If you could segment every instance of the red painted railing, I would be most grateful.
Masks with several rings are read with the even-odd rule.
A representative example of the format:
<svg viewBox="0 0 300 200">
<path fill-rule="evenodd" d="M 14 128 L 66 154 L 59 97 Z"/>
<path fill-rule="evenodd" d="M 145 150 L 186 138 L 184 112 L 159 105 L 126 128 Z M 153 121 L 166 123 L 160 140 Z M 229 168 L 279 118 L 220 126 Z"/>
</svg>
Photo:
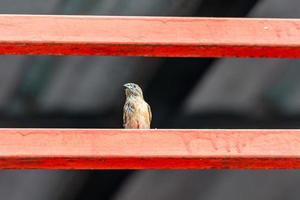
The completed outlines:
<svg viewBox="0 0 300 200">
<path fill-rule="evenodd" d="M 31 168 L 54 169 L 159 169 L 163 168 L 168 169 L 187 169 L 230 168 L 239 169 L 246 168 L 253 169 L 300 168 L 300 130 L 160 130 L 156 129 L 146 130 L 102 129 L 0 129 L 0 168 Z"/>
<path fill-rule="evenodd" d="M 239 169 L 245 168 L 256 169 L 300 168 L 300 130 L 165 130 L 153 129 L 149 130 L 87 129 L 0 129 L 0 168 L 79 169 L 184 169 L 230 168 Z M 221 18 L 136 17 L 46 16 L 12 15 L 0 15 L 0 54 L 7 55 L 77 55 L 142 56 L 195 57 L 267 57 L 300 58 L 300 19 L 255 19 Z"/>
<path fill-rule="evenodd" d="M 279 57 L 300 58 L 300 20 L 296 19 L 266 19 L 212 18 L 189 18 L 167 17 L 129 17 L 65 16 L 46 16 L 14 15 L 0 15 L 0 54 L 53 55 L 93 55 L 126 56 L 157 56 L 180 57 Z"/>
</svg>

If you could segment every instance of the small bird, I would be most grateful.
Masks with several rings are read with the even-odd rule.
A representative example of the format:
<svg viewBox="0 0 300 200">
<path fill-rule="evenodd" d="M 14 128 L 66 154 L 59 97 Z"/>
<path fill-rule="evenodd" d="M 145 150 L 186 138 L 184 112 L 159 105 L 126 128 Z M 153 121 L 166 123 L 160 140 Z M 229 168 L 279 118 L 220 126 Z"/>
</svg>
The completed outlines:
<svg viewBox="0 0 300 200">
<path fill-rule="evenodd" d="M 151 109 L 149 105 L 144 99 L 142 90 L 137 84 L 131 83 L 126 83 L 128 84 L 124 84 L 125 89 L 126 99 L 123 109 L 123 125 L 125 129 L 149 129 L 151 124 L 152 116 Z"/>
</svg>

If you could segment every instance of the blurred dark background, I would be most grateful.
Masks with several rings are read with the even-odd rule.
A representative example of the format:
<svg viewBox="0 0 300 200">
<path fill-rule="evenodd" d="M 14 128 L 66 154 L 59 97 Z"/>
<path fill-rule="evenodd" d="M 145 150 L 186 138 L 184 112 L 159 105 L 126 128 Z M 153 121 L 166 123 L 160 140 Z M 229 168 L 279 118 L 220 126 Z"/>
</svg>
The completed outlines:
<svg viewBox="0 0 300 200">
<path fill-rule="evenodd" d="M 144 88 L 145 97 L 152 107 L 154 118 L 153 127 L 160 128 L 300 128 L 300 61 L 295 59 L 213 59 L 191 58 L 151 58 L 129 57 L 91 57 L 1 56 L 0 63 L 0 127 L 106 128 L 121 128 L 122 108 L 124 97 L 122 85 L 127 82 L 136 82 Z M 99 200 L 170 199 L 174 200 L 187 199 L 215 200 L 220 199 L 265 199 L 299 199 L 300 172 L 295 170 L 258 171 L 236 170 L 181 170 L 117 171 L 119 170 L 87 171 L 3 170 L 0 173 L 0 200 L 7 200 Z M 0 14 L 52 14 L 174 16 L 253 17 L 283 17 L 295 18 L 300 17 L 300 0 L 234 0 L 228 1 L 210 0 L 63 0 L 37 1 L 33 0 L 0 0 Z"/>
</svg>

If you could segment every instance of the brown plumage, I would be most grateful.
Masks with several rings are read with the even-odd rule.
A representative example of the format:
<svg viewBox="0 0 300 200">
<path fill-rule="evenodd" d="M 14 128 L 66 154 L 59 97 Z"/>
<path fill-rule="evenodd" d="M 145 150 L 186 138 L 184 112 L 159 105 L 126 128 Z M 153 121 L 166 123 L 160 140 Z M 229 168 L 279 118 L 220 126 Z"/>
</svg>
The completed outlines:
<svg viewBox="0 0 300 200">
<path fill-rule="evenodd" d="M 126 99 L 123 110 L 123 124 L 124 128 L 129 129 L 149 129 L 151 124 L 152 116 L 151 109 L 149 105 L 145 101 L 143 97 L 143 93 L 141 88 L 136 84 L 132 83 L 128 83 L 124 85 L 125 89 Z"/>
</svg>

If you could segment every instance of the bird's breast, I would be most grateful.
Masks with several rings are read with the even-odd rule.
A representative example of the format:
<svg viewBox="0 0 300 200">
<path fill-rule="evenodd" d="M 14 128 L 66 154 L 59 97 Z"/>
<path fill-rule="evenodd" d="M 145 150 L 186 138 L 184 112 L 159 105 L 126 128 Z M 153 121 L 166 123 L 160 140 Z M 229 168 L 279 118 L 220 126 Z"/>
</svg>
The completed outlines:
<svg viewBox="0 0 300 200">
<path fill-rule="evenodd" d="M 128 124 L 130 127 L 139 128 L 150 128 L 150 120 L 149 115 L 148 104 L 141 98 L 128 98 L 126 102 L 127 105 L 125 109 L 127 109 L 128 120 Z"/>
</svg>

